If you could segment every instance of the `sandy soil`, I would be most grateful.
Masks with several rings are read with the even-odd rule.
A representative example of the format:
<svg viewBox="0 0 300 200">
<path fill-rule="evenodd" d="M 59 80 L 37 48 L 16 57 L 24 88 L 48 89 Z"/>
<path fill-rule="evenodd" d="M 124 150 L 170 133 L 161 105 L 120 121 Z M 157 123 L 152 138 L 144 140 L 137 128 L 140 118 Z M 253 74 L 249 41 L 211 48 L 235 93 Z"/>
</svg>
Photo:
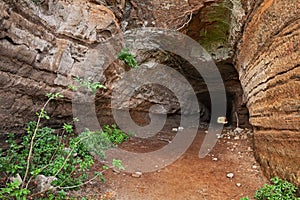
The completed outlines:
<svg viewBox="0 0 300 200">
<path fill-rule="evenodd" d="M 202 143 L 205 134 L 204 130 L 199 130 L 195 139 L 187 151 L 174 163 L 164 168 L 152 173 L 144 173 L 139 177 L 133 177 L 131 173 L 126 173 L 110 170 L 104 174 L 106 180 L 105 184 L 98 182 L 94 182 L 81 190 L 80 194 L 88 199 L 103 199 L 134 200 L 138 199 L 145 200 L 172 200 L 176 199 L 193 200 L 224 200 L 239 199 L 246 196 L 252 197 L 256 190 L 267 183 L 267 179 L 262 175 L 259 165 L 255 160 L 253 155 L 251 131 L 245 131 L 242 133 L 234 135 L 232 130 L 224 128 L 223 133 L 224 137 L 219 140 L 211 152 L 205 158 L 201 159 L 198 156 L 199 149 Z M 121 148 L 128 150 L 139 152 L 146 152 L 157 149 L 169 143 L 160 139 L 162 136 L 171 140 L 175 133 L 171 132 L 171 126 L 169 126 L 154 137 L 147 139 L 132 138 L 121 145 Z M 96 163 L 92 169 L 96 171 L 101 169 L 101 163 Z M 227 178 L 228 173 L 233 173 L 233 178 Z"/>
</svg>

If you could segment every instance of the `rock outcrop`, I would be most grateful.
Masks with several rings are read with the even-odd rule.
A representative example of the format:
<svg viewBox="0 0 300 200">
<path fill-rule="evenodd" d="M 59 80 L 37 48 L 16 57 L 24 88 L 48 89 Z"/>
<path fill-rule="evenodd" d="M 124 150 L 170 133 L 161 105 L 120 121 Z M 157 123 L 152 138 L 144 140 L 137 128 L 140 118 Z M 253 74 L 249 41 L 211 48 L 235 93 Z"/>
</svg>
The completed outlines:
<svg viewBox="0 0 300 200">
<path fill-rule="evenodd" d="M 254 128 L 254 137 L 255 153 L 265 172 L 269 177 L 278 176 L 292 181 L 300 186 L 300 17 L 300 1 L 267 0 L 257 2 L 253 5 L 254 9 L 249 14 L 245 26 L 241 42 L 238 47 L 236 67 L 239 73 L 241 83 L 243 87 L 245 100 L 250 113 L 250 121 Z"/>
<path fill-rule="evenodd" d="M 266 174 L 271 177 L 277 175 L 292 181 L 300 186 L 300 51 L 300 0 L 241 0 L 225 0 L 185 1 L 169 0 L 165 1 L 115 0 L 77 0 L 63 1 L 45 0 L 37 4 L 30 0 L 0 0 L 0 112 L 0 132 L 20 130 L 28 120 L 33 119 L 35 113 L 45 101 L 45 93 L 50 92 L 61 92 L 66 96 L 65 100 L 53 102 L 46 111 L 55 118 L 50 122 L 55 126 L 72 118 L 72 93 L 67 88 L 69 84 L 73 84 L 72 77 L 79 75 L 84 71 L 87 76 L 96 77 L 95 68 L 107 77 L 101 80 L 108 88 L 96 96 L 96 111 L 102 121 L 106 121 L 101 116 L 111 115 L 110 98 L 113 87 L 123 73 L 130 70 L 119 61 L 107 60 L 94 54 L 97 45 L 104 44 L 117 34 L 129 29 L 141 27 L 159 27 L 180 31 L 189 35 L 207 48 L 216 60 L 224 81 L 229 102 L 228 107 L 230 111 L 228 115 L 232 123 L 236 123 L 235 112 L 243 126 L 248 126 L 248 107 L 250 115 L 250 121 L 254 128 L 254 141 L 256 158 L 260 161 Z M 133 107 L 140 104 L 140 111 L 146 111 L 151 104 L 170 104 L 170 113 L 175 113 L 179 110 L 176 100 L 167 90 L 151 87 L 159 91 L 136 96 L 131 99 Z M 197 95 L 206 99 L 202 102 L 204 110 L 209 109 L 209 98 L 206 90 L 199 88 L 203 83 L 202 79 L 194 76 L 194 71 L 185 62 L 183 71 L 177 67 L 186 61 L 172 57 L 160 63 L 171 66 L 188 78 L 192 86 L 199 86 Z M 120 45 L 113 49 L 105 48 L 104 51 L 114 54 L 120 50 Z M 94 63 L 103 64 L 108 61 L 111 65 L 98 68 Z M 138 54 L 136 59 L 141 59 L 144 54 Z M 141 91 L 150 89 L 144 86 Z"/>
<path fill-rule="evenodd" d="M 1 131 L 8 130 L 20 130 L 28 120 L 33 119 L 35 113 L 45 101 L 45 94 L 48 92 L 61 92 L 70 100 L 67 102 L 55 102 L 50 105 L 47 111 L 51 116 L 55 116 L 51 122 L 55 124 L 59 123 L 63 119 L 65 121 L 72 118 L 71 102 L 70 104 L 71 93 L 67 91 L 67 86 L 72 83 L 72 76 L 78 75 L 87 56 L 88 49 L 97 43 L 104 42 L 112 36 L 121 31 L 113 12 L 104 6 L 90 3 L 87 1 L 75 0 L 70 3 L 63 1 L 47 1 L 40 4 L 36 4 L 30 0 L 15 1 L 5 0 L 1 0 L 0 27 L 1 32 L 0 37 L 0 106 L 0 119 L 1 123 L 0 128 Z"/>
</svg>

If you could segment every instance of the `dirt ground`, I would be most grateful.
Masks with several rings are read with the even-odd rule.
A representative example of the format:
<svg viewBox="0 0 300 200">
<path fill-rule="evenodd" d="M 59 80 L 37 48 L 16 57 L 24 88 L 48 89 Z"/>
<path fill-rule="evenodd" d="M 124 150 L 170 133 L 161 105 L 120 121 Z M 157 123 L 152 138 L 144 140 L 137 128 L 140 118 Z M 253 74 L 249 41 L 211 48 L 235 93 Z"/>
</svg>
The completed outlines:
<svg viewBox="0 0 300 200">
<path fill-rule="evenodd" d="M 107 181 L 103 184 L 99 182 L 94 182 L 83 188 L 80 192 L 80 196 L 84 196 L 88 199 L 103 199 L 134 200 L 138 199 L 145 200 L 172 200 L 176 199 L 191 200 L 238 200 L 242 197 L 253 197 L 256 190 L 269 181 L 263 176 L 258 163 L 254 160 L 252 144 L 252 132 L 249 130 L 244 130 L 240 133 L 236 133 L 231 129 L 228 128 L 223 130 L 223 137 L 219 139 L 212 151 L 204 158 L 200 159 L 198 155 L 201 144 L 206 133 L 203 129 L 199 129 L 196 137 L 189 149 L 175 162 L 168 166 L 155 172 L 149 173 L 144 173 L 139 177 L 133 177 L 132 174 L 110 170 L 105 172 L 104 176 Z M 141 152 L 147 152 L 157 149 L 169 143 L 166 138 L 172 139 L 176 133 L 172 132 L 171 126 L 168 126 L 154 137 L 145 139 L 132 138 L 121 145 L 121 148 L 132 151 Z M 93 170 L 97 171 L 101 169 L 101 163 L 95 163 Z M 227 177 L 229 173 L 234 173 L 232 178 Z"/>
</svg>

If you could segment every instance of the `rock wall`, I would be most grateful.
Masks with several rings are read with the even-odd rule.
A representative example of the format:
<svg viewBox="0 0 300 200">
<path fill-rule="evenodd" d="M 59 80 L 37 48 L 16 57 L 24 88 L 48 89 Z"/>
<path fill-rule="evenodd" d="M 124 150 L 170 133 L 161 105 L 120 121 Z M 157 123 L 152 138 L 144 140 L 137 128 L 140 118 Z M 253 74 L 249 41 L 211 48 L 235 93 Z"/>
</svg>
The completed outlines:
<svg viewBox="0 0 300 200">
<path fill-rule="evenodd" d="M 81 0 L 61 1 L 48 0 L 44 1 L 23 0 L 19 1 L 1 0 L 0 5 L 2 12 L 0 18 L 1 25 L 0 46 L 1 50 L 0 55 L 0 121 L 1 119 L 0 131 L 22 132 L 25 123 L 35 119 L 35 113 L 43 104 L 46 100 L 45 93 L 50 92 L 60 92 L 64 94 L 64 100 L 52 102 L 47 110 L 48 114 L 53 117 L 50 122 L 55 126 L 72 119 L 72 93 L 67 87 L 73 83 L 72 77 L 85 75 L 93 78 L 99 74 L 103 74 L 107 77 L 101 80 L 108 89 L 97 96 L 96 101 L 96 111 L 100 120 L 111 115 L 110 98 L 113 85 L 126 70 L 118 60 L 109 66 L 101 67 L 108 60 L 100 56 L 96 45 L 103 44 L 126 28 L 134 28 L 148 25 L 153 26 L 160 21 L 165 23 L 159 27 L 164 27 L 168 22 L 159 19 L 165 19 L 164 15 L 158 16 L 157 22 L 153 21 L 152 8 L 158 8 L 162 12 L 173 12 L 169 7 L 175 8 L 177 4 L 170 2 L 163 5 L 149 1 L 144 2 L 106 1 Z M 174 96 L 169 98 L 167 93 L 162 98 L 161 93 L 152 93 L 149 99 L 133 98 L 132 105 L 141 105 L 138 110 L 147 112 L 150 105 L 159 103 L 167 105 L 171 102 L 175 107 L 173 113 L 178 110 L 178 103 Z M 117 46 L 111 51 L 120 52 L 121 45 Z M 185 9 L 189 8 L 188 2 L 183 2 Z M 185 16 L 180 17 L 184 20 Z"/>
<path fill-rule="evenodd" d="M 209 24 L 209 30 L 213 31 L 211 24 L 212 18 L 205 14 L 206 10 L 213 14 L 213 9 L 204 7 L 211 5 L 216 7 L 215 2 L 226 2 L 226 11 L 232 9 L 231 14 L 226 14 L 226 23 L 231 23 L 231 30 L 227 26 L 221 32 L 222 45 L 227 38 L 230 45 L 223 51 L 218 40 L 214 47 L 218 48 L 217 57 L 220 62 L 219 67 L 224 79 L 229 98 L 235 106 L 232 111 L 238 111 L 239 115 L 243 117 L 246 126 L 248 112 L 244 105 L 246 103 L 250 113 L 250 121 L 255 130 L 254 141 L 256 156 L 268 176 L 278 176 L 289 179 L 300 186 L 300 74 L 300 0 L 248 0 L 214 1 L 210 0 L 202 1 L 184 1 L 170 0 L 162 2 L 158 0 L 132 1 L 77 0 L 61 1 L 47 0 L 37 5 L 31 0 L 0 0 L 0 122 L 0 131 L 19 131 L 27 121 L 33 119 L 35 113 L 45 101 L 45 92 L 61 92 L 66 96 L 66 100 L 53 102 L 47 111 L 51 116 L 55 116 L 51 122 L 55 125 L 72 118 L 71 98 L 72 94 L 66 87 L 72 83 L 72 76 L 80 75 L 83 69 L 88 75 L 93 75 L 93 70 L 90 61 L 105 62 L 102 58 L 93 56 L 93 49 L 99 44 L 104 43 L 122 30 L 145 26 L 153 26 L 167 28 L 187 33 L 191 31 L 197 35 L 197 19 L 190 21 L 190 16 L 206 16 L 200 30 L 206 30 L 205 24 Z M 105 81 L 108 89 L 99 95 L 96 102 L 97 112 L 100 116 L 109 115 L 109 100 L 111 93 L 111 86 L 126 69 L 120 63 L 114 62 L 108 70 L 98 69 L 108 77 Z M 231 61 L 233 50 L 236 54 L 234 65 L 239 75 L 233 70 Z M 158 93 L 152 95 L 154 103 L 162 95 Z M 242 88 L 240 88 L 237 78 L 241 80 Z M 216 20 L 220 20 L 220 16 L 217 12 Z M 135 103 L 141 104 L 139 99 Z M 228 8 L 227 2 L 231 3 Z M 192 26 L 188 27 L 189 21 Z M 225 56 L 226 60 L 221 59 Z"/>
<path fill-rule="evenodd" d="M 84 66 L 87 57 L 88 51 L 90 49 L 99 42 L 104 42 L 112 36 L 121 31 L 112 11 L 104 6 L 90 3 L 89 1 L 74 0 L 71 2 L 50 0 L 37 5 L 33 1 L 29 0 L 14 1 L 8 0 L 0 0 L 0 6 L 1 10 L 0 15 L 0 112 L 0 131 L 21 131 L 25 123 L 35 118 L 34 114 L 43 104 L 46 100 L 45 95 L 48 92 L 62 92 L 66 97 L 67 101 L 63 102 L 53 102 L 47 110 L 50 116 L 55 116 L 50 123 L 58 124 L 71 119 L 72 115 L 71 105 L 70 101 L 71 97 L 71 93 L 67 90 L 67 86 L 72 83 L 72 76 L 79 75 L 80 71 L 84 67 L 89 71 L 89 67 Z"/>
<path fill-rule="evenodd" d="M 254 137 L 255 154 L 262 166 L 265 172 L 269 177 L 278 176 L 292 181 L 300 186 L 300 16 L 300 0 L 265 0 L 254 3 L 249 1 L 247 5 L 253 6 L 253 10 L 249 14 L 245 24 L 243 36 L 239 45 L 237 54 L 236 65 L 244 92 L 244 97 L 250 113 L 250 121 L 255 130 Z"/>
</svg>

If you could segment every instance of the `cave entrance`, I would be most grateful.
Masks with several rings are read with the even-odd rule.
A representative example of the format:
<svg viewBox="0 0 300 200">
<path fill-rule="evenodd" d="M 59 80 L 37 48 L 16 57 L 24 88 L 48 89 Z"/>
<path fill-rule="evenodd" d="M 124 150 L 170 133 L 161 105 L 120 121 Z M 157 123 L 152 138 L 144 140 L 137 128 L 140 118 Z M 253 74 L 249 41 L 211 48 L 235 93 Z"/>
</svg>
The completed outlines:
<svg viewBox="0 0 300 200">
<path fill-rule="evenodd" d="M 216 66 L 217 66 L 224 82 L 226 93 L 227 109 L 226 116 L 228 123 L 224 126 L 235 128 L 235 127 L 246 128 L 251 128 L 249 121 L 249 113 L 245 103 L 243 100 L 243 90 L 240 82 L 238 73 L 231 62 L 223 61 L 221 62 L 216 62 Z M 200 113 L 201 118 L 200 121 L 209 122 L 209 118 L 211 109 L 211 101 L 209 92 L 203 79 L 200 74 L 194 75 L 196 74 L 195 70 L 192 65 L 183 61 L 179 63 L 184 63 L 180 70 L 176 67 L 176 63 L 165 63 L 166 65 L 171 66 L 182 73 L 192 86 L 197 96 L 200 105 L 204 105 L 207 113 Z"/>
<path fill-rule="evenodd" d="M 231 44 L 234 39 L 232 35 L 231 25 L 235 19 L 232 12 L 234 2 L 227 0 L 222 0 L 214 3 L 210 3 L 192 14 L 192 18 L 182 30 L 187 35 L 199 43 L 212 57 L 221 74 L 225 87 L 227 99 L 227 110 L 226 117 L 228 122 L 225 126 L 246 128 L 250 128 L 249 117 L 249 112 L 243 100 L 243 91 L 239 80 L 239 76 L 233 64 L 233 49 Z M 193 88 L 197 97 L 199 104 L 203 109 L 200 109 L 200 122 L 210 122 L 211 101 L 208 89 L 203 79 L 196 69 L 188 62 L 174 53 L 158 50 L 136 50 L 135 55 L 139 63 L 145 63 L 152 61 L 171 67 L 183 75 Z M 155 104 L 166 106 L 168 110 L 168 116 L 176 116 L 182 114 L 175 95 L 165 88 L 154 85 L 140 88 L 131 99 L 130 111 L 132 116 L 139 115 L 134 112 L 143 112 L 148 113 L 151 106 Z M 107 72 L 108 79 L 113 73 Z M 146 125 L 148 120 L 140 125 Z M 137 117 L 141 119 L 146 117 Z M 139 124 L 137 119 L 137 124 Z"/>
<path fill-rule="evenodd" d="M 151 85 L 144 85 L 137 89 L 132 97 L 131 97 L 129 106 L 131 115 L 131 117 L 137 125 L 145 126 L 150 122 L 149 113 L 149 109 L 154 105 L 162 105 L 167 110 L 168 117 L 173 118 L 180 118 L 181 112 L 180 105 L 176 96 L 172 91 L 165 87 L 158 84 L 153 84 Z M 192 87 L 197 97 L 200 109 L 199 114 L 200 118 L 200 122 L 209 123 L 210 121 L 211 102 L 210 95 L 204 80 L 195 68 L 188 62 L 179 56 L 168 52 L 156 50 L 151 52 L 139 52 L 138 55 L 143 58 L 142 63 L 145 63 L 151 60 L 162 64 L 172 68 L 179 72 L 189 83 Z M 223 61 L 215 63 L 218 68 L 224 83 L 227 99 L 227 109 L 226 117 L 228 122 L 225 126 L 246 128 L 250 128 L 251 126 L 249 122 L 249 114 L 246 106 L 243 100 L 243 91 L 240 83 L 238 73 L 230 61 Z M 109 100 L 102 100 L 101 103 L 96 106 L 101 114 L 106 113 L 112 116 L 111 111 L 107 109 L 110 106 L 103 106 L 105 101 L 109 104 Z M 112 78 L 109 71 L 114 69 L 110 69 L 106 72 L 107 78 Z M 153 113 L 160 114 L 159 109 Z M 110 119 L 106 117 L 98 117 L 101 119 Z M 195 113 L 192 109 L 188 114 Z M 124 93 L 129 88 L 124 88 Z M 120 103 L 120 109 L 123 107 Z M 106 124 L 110 122 L 102 122 Z"/>
<path fill-rule="evenodd" d="M 218 68 L 223 79 L 226 91 L 227 101 L 227 110 L 226 117 L 228 122 L 227 126 L 246 128 L 251 128 L 249 121 L 249 113 L 245 103 L 243 100 L 243 90 L 241 86 L 238 73 L 235 68 L 233 62 L 236 34 L 236 29 L 240 28 L 237 21 L 238 17 L 232 11 L 235 3 L 230 0 L 221 0 L 207 5 L 195 12 L 184 31 L 187 35 L 199 43 L 211 56 L 214 60 Z M 198 94 L 197 94 L 202 103 L 210 109 L 210 99 L 208 91 L 204 91 Z"/>
</svg>

